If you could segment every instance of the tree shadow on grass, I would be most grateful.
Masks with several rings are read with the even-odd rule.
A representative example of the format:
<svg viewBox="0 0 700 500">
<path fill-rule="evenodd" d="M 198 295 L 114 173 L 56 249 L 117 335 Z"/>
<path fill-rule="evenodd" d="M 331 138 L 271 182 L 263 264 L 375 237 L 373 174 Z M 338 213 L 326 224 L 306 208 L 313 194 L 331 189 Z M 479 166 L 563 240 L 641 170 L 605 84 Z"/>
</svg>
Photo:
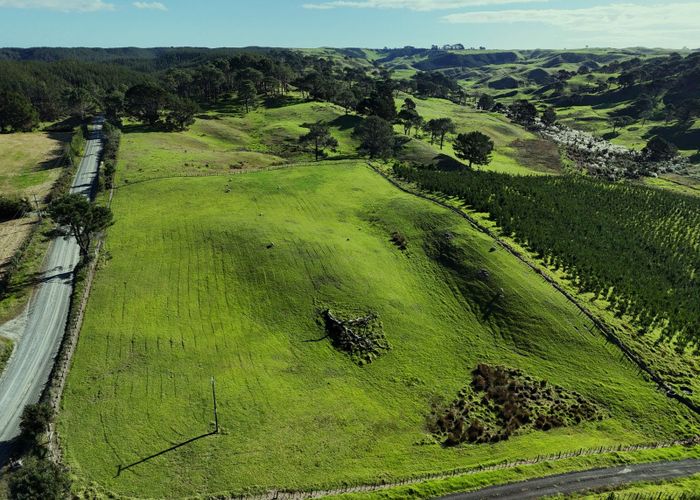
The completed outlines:
<svg viewBox="0 0 700 500">
<path fill-rule="evenodd" d="M 361 117 L 356 115 L 342 115 L 328 123 L 331 126 L 337 128 L 341 130 L 346 130 L 353 129 L 364 120 Z"/>
<path fill-rule="evenodd" d="M 305 102 L 305 101 L 295 96 L 285 95 L 278 96 L 268 97 L 264 99 L 264 107 L 270 109 L 280 108 L 294 105 L 299 104 Z"/>
<path fill-rule="evenodd" d="M 658 126 L 651 129 L 645 138 L 650 138 L 654 136 L 659 136 L 674 144 L 679 148 L 685 150 L 692 150 L 697 149 L 700 145 L 700 129 L 692 129 L 693 122 L 671 126 Z"/>
<path fill-rule="evenodd" d="M 146 462 L 190 444 L 199 440 L 218 434 L 218 431 L 212 431 L 190 439 L 153 454 L 149 456 L 127 465 L 118 464 L 117 469 L 117 473 L 115 477 L 119 477 L 123 472 Z"/>
<path fill-rule="evenodd" d="M 127 124 L 122 126 L 122 132 L 126 134 L 135 133 L 141 133 L 164 132 L 170 131 L 161 126 L 157 125 L 149 125 L 140 123 L 138 124 Z"/>
</svg>

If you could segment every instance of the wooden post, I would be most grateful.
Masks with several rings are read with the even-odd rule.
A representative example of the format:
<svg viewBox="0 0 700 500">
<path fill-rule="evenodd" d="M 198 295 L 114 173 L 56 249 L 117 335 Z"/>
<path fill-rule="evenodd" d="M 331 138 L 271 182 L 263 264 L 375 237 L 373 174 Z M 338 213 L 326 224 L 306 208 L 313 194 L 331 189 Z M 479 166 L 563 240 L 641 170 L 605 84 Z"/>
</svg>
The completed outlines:
<svg viewBox="0 0 700 500">
<path fill-rule="evenodd" d="M 219 432 L 218 414 L 216 397 L 215 380 L 213 376 L 211 379 L 212 388 L 213 402 L 213 406 L 215 422 L 215 429 L 214 433 L 218 434 Z"/>
</svg>

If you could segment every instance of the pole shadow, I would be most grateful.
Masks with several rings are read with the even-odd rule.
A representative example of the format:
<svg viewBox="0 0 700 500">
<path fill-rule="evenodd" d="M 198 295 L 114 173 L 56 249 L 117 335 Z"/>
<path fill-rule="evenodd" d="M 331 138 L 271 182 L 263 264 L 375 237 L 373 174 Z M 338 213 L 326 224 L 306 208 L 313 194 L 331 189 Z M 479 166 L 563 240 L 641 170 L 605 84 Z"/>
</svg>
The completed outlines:
<svg viewBox="0 0 700 500">
<path fill-rule="evenodd" d="M 180 448 L 199 440 L 218 434 L 218 431 L 215 430 L 190 439 L 181 443 L 175 445 L 167 449 L 161 451 L 137 461 L 125 466 L 120 464 L 118 465 L 116 477 L 120 477 L 121 473 L 134 467 L 170 452 L 174 451 Z"/>
</svg>

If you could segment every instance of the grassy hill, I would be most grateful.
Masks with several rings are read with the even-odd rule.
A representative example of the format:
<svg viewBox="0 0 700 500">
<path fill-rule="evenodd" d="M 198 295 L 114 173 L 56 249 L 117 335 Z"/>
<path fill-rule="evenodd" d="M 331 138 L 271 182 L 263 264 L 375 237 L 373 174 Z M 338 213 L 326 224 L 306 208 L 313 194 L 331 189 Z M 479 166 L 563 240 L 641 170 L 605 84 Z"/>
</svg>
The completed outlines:
<svg viewBox="0 0 700 500">
<path fill-rule="evenodd" d="M 68 461 L 83 484 L 125 495 L 153 496 L 206 494 L 275 488 L 309 488 L 404 477 L 417 473 L 570 449 L 668 438 L 696 427 L 689 415 L 648 383 L 578 315 L 575 309 L 534 274 L 453 213 L 400 192 L 360 163 L 346 161 L 238 175 L 195 179 L 163 179 L 120 188 L 114 206 L 117 221 L 107 241 L 107 256 L 98 274 L 60 416 L 60 427 Z M 530 432 L 498 444 L 444 448 L 427 438 L 426 417 L 435 398 L 449 400 L 469 381 L 471 371 L 479 361 L 507 365 L 588 397 L 605 409 L 605 420 L 547 432 Z M 332 347 L 318 318 L 325 306 L 341 311 L 375 311 L 392 349 L 370 365 L 361 367 Z M 115 475 L 119 465 L 127 465 L 212 429 L 209 377 L 217 379 L 222 434 L 197 441 Z M 396 230 L 405 235 L 409 250 L 403 253 L 390 240 Z M 494 309 L 488 305 L 501 292 L 504 298 Z"/>
<path fill-rule="evenodd" d="M 540 139 L 536 135 L 513 123 L 501 114 L 478 111 L 471 107 L 456 104 L 444 99 L 427 98 L 415 100 L 419 114 L 426 120 L 448 117 L 454 121 L 458 133 L 477 131 L 487 134 L 493 139 L 495 146 L 492 162 L 482 169 L 518 175 L 561 172 L 562 166 L 558 148 Z M 407 144 L 402 158 L 428 164 L 450 164 L 449 160 L 445 161 L 444 155 L 456 160 L 451 139 L 455 136 L 449 135 L 441 151 L 438 144 L 429 144 L 429 137 L 424 136 Z M 402 95 L 396 102 L 399 108 L 407 95 Z M 396 132 L 403 132 L 402 127 L 396 126 Z"/>
</svg>

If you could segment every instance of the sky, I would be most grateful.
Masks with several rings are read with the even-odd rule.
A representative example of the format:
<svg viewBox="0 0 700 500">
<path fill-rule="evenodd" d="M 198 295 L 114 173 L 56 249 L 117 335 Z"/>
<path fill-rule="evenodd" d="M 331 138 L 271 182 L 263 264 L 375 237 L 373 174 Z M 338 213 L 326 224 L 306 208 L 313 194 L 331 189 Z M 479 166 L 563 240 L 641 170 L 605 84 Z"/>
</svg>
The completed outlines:
<svg viewBox="0 0 700 500">
<path fill-rule="evenodd" d="M 211 47 L 269 46 L 280 47 L 351 47 L 378 48 L 410 45 L 420 47 L 458 43 L 495 49 L 626 47 L 700 48 L 700 0 L 317 0 L 167 0 L 157 1 L 101 0 L 0 0 L 0 46 L 23 47 L 42 46 L 137 47 L 186 46 Z"/>
</svg>

